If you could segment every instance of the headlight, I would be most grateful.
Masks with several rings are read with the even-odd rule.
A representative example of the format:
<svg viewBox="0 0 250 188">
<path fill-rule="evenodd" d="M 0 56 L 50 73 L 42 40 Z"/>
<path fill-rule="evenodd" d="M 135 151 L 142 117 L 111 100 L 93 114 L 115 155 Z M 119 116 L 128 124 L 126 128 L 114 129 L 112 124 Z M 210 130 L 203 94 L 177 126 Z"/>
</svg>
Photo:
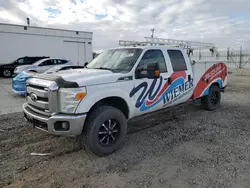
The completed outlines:
<svg viewBox="0 0 250 188">
<path fill-rule="evenodd" d="M 87 94 L 86 86 L 81 88 L 60 88 L 59 93 L 59 100 L 60 112 L 67 113 L 74 113 L 78 105 Z"/>
<path fill-rule="evenodd" d="M 21 69 L 17 67 L 17 68 L 14 69 L 14 73 L 17 73 L 21 71 Z"/>
</svg>

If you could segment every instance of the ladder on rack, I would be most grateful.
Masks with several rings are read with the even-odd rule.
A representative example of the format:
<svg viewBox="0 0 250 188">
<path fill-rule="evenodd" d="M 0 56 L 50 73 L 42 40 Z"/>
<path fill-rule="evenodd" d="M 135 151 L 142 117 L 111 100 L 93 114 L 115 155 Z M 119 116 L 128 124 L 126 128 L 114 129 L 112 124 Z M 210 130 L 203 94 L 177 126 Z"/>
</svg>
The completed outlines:
<svg viewBox="0 0 250 188">
<path fill-rule="evenodd" d="M 185 48 L 195 48 L 193 47 L 202 48 L 202 47 L 209 48 L 215 48 L 215 45 L 213 43 L 201 42 L 192 41 L 180 40 L 171 39 L 157 38 L 145 37 L 147 43 L 149 43 L 153 45 L 170 45 L 177 46 Z"/>
<path fill-rule="evenodd" d="M 149 43 L 145 42 L 131 41 L 119 40 L 119 45 L 122 46 L 128 47 L 129 46 L 135 46 L 133 47 L 140 46 L 145 46 Z"/>
<path fill-rule="evenodd" d="M 166 39 L 161 38 L 157 38 L 145 37 L 146 41 L 142 42 L 135 41 L 131 41 L 119 40 L 119 45 L 122 46 L 128 47 L 129 46 L 135 46 L 133 47 L 140 46 L 146 46 L 151 45 L 149 46 L 161 45 L 173 47 L 181 47 L 185 49 L 193 49 L 191 50 L 198 49 L 216 49 L 216 47 L 213 43 L 199 42 L 182 40 Z"/>
</svg>

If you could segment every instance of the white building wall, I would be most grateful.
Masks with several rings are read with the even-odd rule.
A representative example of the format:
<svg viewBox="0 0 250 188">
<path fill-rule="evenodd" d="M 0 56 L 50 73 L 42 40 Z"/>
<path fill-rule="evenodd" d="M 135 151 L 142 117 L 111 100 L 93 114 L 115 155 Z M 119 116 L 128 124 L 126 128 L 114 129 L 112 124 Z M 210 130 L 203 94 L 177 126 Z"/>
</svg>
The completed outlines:
<svg viewBox="0 0 250 188">
<path fill-rule="evenodd" d="M 29 27 L 25 31 L 25 26 L 11 25 L 4 24 L 0 24 L 0 64 L 8 63 L 20 57 L 25 56 L 48 56 L 58 58 L 65 58 L 71 60 L 74 64 L 78 64 L 82 65 L 86 62 L 92 60 L 92 32 L 84 32 L 78 31 L 78 34 L 74 31 L 54 29 L 47 28 Z"/>
</svg>

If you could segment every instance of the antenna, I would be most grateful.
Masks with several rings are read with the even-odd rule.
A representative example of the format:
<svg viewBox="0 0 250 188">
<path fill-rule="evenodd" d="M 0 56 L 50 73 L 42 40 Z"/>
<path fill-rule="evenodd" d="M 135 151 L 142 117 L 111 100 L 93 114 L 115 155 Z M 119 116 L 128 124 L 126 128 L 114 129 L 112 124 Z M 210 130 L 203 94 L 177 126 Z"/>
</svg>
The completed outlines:
<svg viewBox="0 0 250 188">
<path fill-rule="evenodd" d="M 155 28 L 151 29 L 152 35 L 151 33 L 151 38 L 154 38 L 154 33 L 155 29 L 153 29 Z"/>
</svg>

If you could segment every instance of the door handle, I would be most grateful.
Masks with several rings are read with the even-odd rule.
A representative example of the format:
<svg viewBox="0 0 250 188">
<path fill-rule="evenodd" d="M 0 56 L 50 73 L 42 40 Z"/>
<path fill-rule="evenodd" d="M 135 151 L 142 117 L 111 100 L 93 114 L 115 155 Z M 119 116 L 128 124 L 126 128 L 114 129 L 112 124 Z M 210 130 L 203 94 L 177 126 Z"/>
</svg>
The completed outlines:
<svg viewBox="0 0 250 188">
<path fill-rule="evenodd" d="M 165 81 L 166 79 L 169 85 L 173 82 L 172 81 L 171 77 L 167 77 L 169 78 L 164 78 Z"/>
<path fill-rule="evenodd" d="M 168 79 L 168 84 L 170 85 L 172 82 L 172 80 L 170 76 Z"/>
</svg>

